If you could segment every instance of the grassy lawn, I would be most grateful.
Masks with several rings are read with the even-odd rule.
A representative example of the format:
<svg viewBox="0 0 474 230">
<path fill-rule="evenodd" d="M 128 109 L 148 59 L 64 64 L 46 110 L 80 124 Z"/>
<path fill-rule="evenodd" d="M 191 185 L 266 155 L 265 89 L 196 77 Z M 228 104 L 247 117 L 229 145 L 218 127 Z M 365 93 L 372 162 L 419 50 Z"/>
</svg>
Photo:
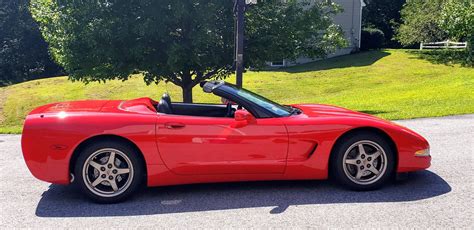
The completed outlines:
<svg viewBox="0 0 474 230">
<path fill-rule="evenodd" d="M 384 50 L 367 52 L 320 61 L 299 66 L 271 71 L 247 72 L 244 77 L 244 87 L 281 103 L 317 103 L 332 104 L 376 115 L 388 119 L 402 119 L 474 113 L 474 69 L 453 65 L 433 64 L 426 60 L 419 59 L 413 54 L 404 50 Z M 0 88 L 0 133 L 20 133 L 23 120 L 27 113 L 37 106 L 48 103 L 69 100 L 98 99 L 128 99 L 147 96 L 157 99 L 165 91 L 169 92 L 174 101 L 181 101 L 181 90 L 172 84 L 163 84 L 146 86 L 142 79 L 138 76 L 126 82 L 112 81 L 105 84 L 93 83 L 88 85 L 78 82 L 69 82 L 66 77 L 61 77 L 32 81 Z M 197 86 L 194 90 L 194 102 L 219 102 L 218 98 L 202 92 Z M 235 79 L 232 77 L 226 80 L 234 83 Z"/>
</svg>

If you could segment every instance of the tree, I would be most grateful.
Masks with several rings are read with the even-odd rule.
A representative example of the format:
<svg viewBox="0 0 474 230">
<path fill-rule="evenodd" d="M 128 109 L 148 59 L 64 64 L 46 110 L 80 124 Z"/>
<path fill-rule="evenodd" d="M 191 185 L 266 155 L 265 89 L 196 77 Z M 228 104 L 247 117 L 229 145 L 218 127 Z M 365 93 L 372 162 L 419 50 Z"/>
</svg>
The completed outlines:
<svg viewBox="0 0 474 230">
<path fill-rule="evenodd" d="M 440 16 L 439 24 L 441 28 L 445 30 L 450 37 L 457 40 L 472 39 L 474 36 L 474 4 L 472 0 L 448 0 L 443 6 Z"/>
<path fill-rule="evenodd" d="M 60 72 L 60 68 L 53 62 L 49 56 L 46 43 L 41 36 L 40 32 L 37 25 L 32 18 L 28 10 L 29 0 L 0 0 L 0 86 L 43 77 L 56 75 Z"/>
<path fill-rule="evenodd" d="M 386 46 L 391 47 L 398 47 L 401 45 L 397 41 L 393 40 L 395 33 L 394 27 L 395 27 L 401 23 L 401 18 L 400 11 L 402 7 L 406 0 L 365 0 L 366 5 L 363 9 L 363 13 L 362 22 L 364 28 L 376 28 L 381 30 L 385 36 Z"/>
<path fill-rule="evenodd" d="M 78 80 L 86 82 L 116 79 L 127 80 L 133 73 L 142 73 L 146 83 L 170 82 L 183 88 L 183 102 L 192 102 L 192 88 L 203 80 L 211 78 L 224 78 L 230 75 L 233 69 L 234 37 L 233 0 L 98 0 L 93 2 L 50 0 L 32 0 L 31 11 L 37 21 L 55 59 L 70 75 L 70 80 Z M 260 68 L 266 61 L 278 58 L 286 58 L 293 59 L 301 55 L 312 57 L 321 57 L 346 43 L 341 29 L 333 24 L 330 16 L 340 11 L 336 5 L 328 2 L 309 5 L 309 1 L 290 0 L 285 3 L 278 0 L 266 0 L 254 6 L 247 11 L 247 17 L 245 57 L 247 67 Z"/>
<path fill-rule="evenodd" d="M 453 40 L 464 41 L 468 41 L 467 58 L 467 64 L 473 65 L 474 57 L 474 14 L 474 4 L 472 0 L 448 0 L 443 6 L 439 22 L 440 27 L 445 30 L 449 37 Z"/>
<path fill-rule="evenodd" d="M 372 28 L 363 28 L 361 34 L 362 39 L 361 41 L 361 45 L 360 49 L 363 50 L 379 49 L 383 47 L 385 40 L 384 34 L 381 30 Z"/>
<path fill-rule="evenodd" d="M 411 45 L 422 42 L 429 42 L 443 40 L 447 38 L 447 34 L 439 25 L 443 4 L 447 0 L 432 0 L 428 1 L 424 0 L 409 0 L 403 7 L 401 13 L 402 19 L 402 23 L 397 30 L 396 38 L 402 45 Z"/>
</svg>

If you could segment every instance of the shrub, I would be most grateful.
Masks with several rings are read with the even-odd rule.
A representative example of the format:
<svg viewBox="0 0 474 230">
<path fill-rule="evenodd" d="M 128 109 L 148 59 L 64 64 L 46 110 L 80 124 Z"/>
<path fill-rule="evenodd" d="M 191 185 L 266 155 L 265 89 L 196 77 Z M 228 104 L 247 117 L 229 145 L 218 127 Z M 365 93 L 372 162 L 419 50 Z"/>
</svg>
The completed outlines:
<svg viewBox="0 0 474 230">
<path fill-rule="evenodd" d="M 374 28 L 363 28 L 361 34 L 361 50 L 379 49 L 382 48 L 385 42 L 385 38 L 384 34 L 381 30 Z"/>
</svg>

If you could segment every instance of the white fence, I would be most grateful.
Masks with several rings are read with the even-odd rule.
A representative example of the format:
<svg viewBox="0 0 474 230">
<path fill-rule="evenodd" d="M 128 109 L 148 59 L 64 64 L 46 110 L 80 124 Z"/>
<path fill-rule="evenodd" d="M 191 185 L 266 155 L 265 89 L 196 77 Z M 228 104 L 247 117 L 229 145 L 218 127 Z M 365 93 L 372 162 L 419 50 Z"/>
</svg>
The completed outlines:
<svg viewBox="0 0 474 230">
<path fill-rule="evenodd" d="M 427 49 L 466 49 L 468 44 L 467 42 L 454 42 L 447 40 L 448 41 L 437 42 L 433 42 L 425 43 L 421 42 L 420 45 L 420 50 Z"/>
</svg>

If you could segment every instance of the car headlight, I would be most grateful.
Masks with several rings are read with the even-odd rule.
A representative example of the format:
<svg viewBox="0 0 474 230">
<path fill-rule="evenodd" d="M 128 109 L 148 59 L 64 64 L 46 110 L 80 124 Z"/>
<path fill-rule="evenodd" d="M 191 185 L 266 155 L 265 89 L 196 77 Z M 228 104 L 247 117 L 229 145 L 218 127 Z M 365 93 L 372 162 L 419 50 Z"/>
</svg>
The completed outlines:
<svg viewBox="0 0 474 230">
<path fill-rule="evenodd" d="M 430 156 L 430 149 L 428 148 L 426 149 L 420 150 L 415 152 L 415 156 L 420 157 Z"/>
</svg>

